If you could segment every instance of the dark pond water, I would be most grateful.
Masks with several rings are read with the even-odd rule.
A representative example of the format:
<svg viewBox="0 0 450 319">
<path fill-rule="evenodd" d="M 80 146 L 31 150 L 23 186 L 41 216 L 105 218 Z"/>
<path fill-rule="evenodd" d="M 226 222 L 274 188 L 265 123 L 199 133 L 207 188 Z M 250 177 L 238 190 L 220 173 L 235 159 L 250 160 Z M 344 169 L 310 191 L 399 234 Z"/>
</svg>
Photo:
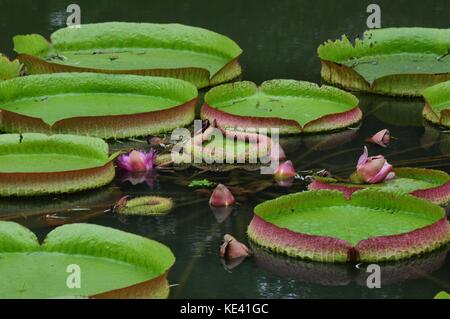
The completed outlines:
<svg viewBox="0 0 450 319">
<path fill-rule="evenodd" d="M 235 170 L 223 173 L 204 172 L 192 168 L 181 171 L 160 173 L 147 183 L 132 185 L 119 174 L 115 182 L 107 188 L 87 193 L 54 198 L 26 200 L 0 200 L 0 216 L 5 219 L 14 219 L 34 229 L 41 238 L 52 229 L 49 225 L 60 222 L 62 217 L 72 221 L 84 221 L 109 226 L 155 239 L 169 245 L 178 259 L 170 274 L 171 298 L 430 298 L 442 290 L 450 291 L 450 256 L 447 247 L 435 253 L 403 262 L 382 266 L 382 289 L 367 289 L 365 269 L 359 270 L 353 265 L 333 265 L 310 263 L 288 259 L 255 249 L 255 256 L 232 270 L 226 270 L 218 257 L 218 249 L 223 235 L 228 232 L 247 243 L 245 232 L 252 215 L 253 207 L 263 201 L 291 192 L 304 190 L 307 186 L 299 181 L 291 188 L 282 188 L 257 172 Z M 290 78 L 320 82 L 320 65 L 316 55 L 316 47 L 323 41 L 343 34 L 358 35 L 365 29 L 367 1 L 238 1 L 173 0 L 155 1 L 78 1 L 82 9 L 82 23 L 106 21 L 176 22 L 205 27 L 227 35 L 237 41 L 245 51 L 241 61 L 244 69 L 243 78 L 258 82 L 275 78 Z M 288 156 L 299 170 L 326 169 L 346 177 L 352 171 L 365 139 L 382 128 L 389 128 L 396 139 L 388 149 L 370 148 L 370 153 L 383 153 L 392 164 L 399 166 L 415 166 L 441 169 L 450 172 L 450 134 L 423 123 L 421 115 L 422 101 L 365 95 L 360 98 L 365 117 L 359 130 L 348 130 L 334 134 L 283 139 L 282 143 Z M 46 36 L 66 23 L 66 5 L 76 1 L 42 0 L 38 1 L 0 0 L 0 51 L 12 55 L 12 35 L 24 33 L 39 33 Z M 448 1 L 379 1 L 382 8 L 382 26 L 415 26 L 448 27 Z M 126 194 L 130 195 L 161 194 L 175 198 L 178 208 L 167 216 L 123 219 L 105 211 L 119 198 Z M 239 203 L 227 218 L 212 212 L 205 197 L 186 186 L 190 180 L 205 178 L 235 187 Z M 147 147 L 144 142 L 113 143 L 112 148 Z M 41 214 L 54 216 L 46 219 Z M 87 210 L 70 211 L 74 208 Z"/>
</svg>

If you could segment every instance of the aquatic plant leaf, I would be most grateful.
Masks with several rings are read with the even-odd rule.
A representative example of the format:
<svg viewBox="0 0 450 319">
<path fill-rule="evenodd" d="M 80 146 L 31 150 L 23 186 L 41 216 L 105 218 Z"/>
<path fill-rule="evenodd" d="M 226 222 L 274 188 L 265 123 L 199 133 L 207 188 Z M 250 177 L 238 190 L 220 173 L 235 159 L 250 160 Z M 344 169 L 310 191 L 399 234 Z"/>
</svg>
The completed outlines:
<svg viewBox="0 0 450 319">
<path fill-rule="evenodd" d="M 249 238 L 263 247 L 292 256 L 327 262 L 366 261 L 382 261 L 402 259 L 429 251 L 441 246 L 450 240 L 450 226 L 445 216 L 445 211 L 439 206 L 410 196 L 370 189 L 355 192 L 350 199 L 345 199 L 342 193 L 335 191 L 325 191 L 305 192 L 283 196 L 259 205 L 254 210 L 255 214 L 248 229 Z"/>
<path fill-rule="evenodd" d="M 21 132 L 59 133 L 94 136 L 104 138 L 124 138 L 163 132 L 190 124 L 195 116 L 195 106 L 197 95 L 197 90 L 194 85 L 184 81 L 168 78 L 147 77 L 128 75 L 113 75 L 86 73 L 60 73 L 62 74 L 27 76 L 8 81 L 0 82 L 0 109 L 2 110 L 1 129 L 7 132 Z"/>
<path fill-rule="evenodd" d="M 17 134 L 6 134 L 0 135 L 0 196 L 27 196 L 73 192 L 100 187 L 109 183 L 114 178 L 115 172 L 112 161 L 113 157 L 108 157 L 108 144 L 101 139 L 88 137 L 69 135 L 54 135 L 50 136 L 36 133 L 26 133 L 21 135 Z"/>
<path fill-rule="evenodd" d="M 45 38 L 38 34 L 30 34 L 28 35 L 21 35 L 15 36 L 13 40 L 14 44 L 14 50 L 18 53 L 22 54 L 37 55 L 43 55 L 48 53 L 50 48 L 50 44 Z"/>
<path fill-rule="evenodd" d="M 365 31 L 363 39 L 356 39 L 353 45 L 345 35 L 340 40 L 324 42 L 317 50 L 322 63 L 322 78 L 329 82 L 349 89 L 391 95 L 402 95 L 419 96 L 422 90 L 429 86 L 443 81 L 450 80 L 450 60 L 448 56 L 450 48 L 450 29 L 414 28 L 387 28 Z"/>
<path fill-rule="evenodd" d="M 188 185 L 188 187 L 195 188 L 209 188 L 215 185 L 215 183 L 210 181 L 206 179 L 202 179 L 204 180 L 192 180 Z"/>
<path fill-rule="evenodd" d="M 381 189 L 385 191 L 396 192 L 408 194 L 433 202 L 437 204 L 444 205 L 450 201 L 450 176 L 446 173 L 442 171 L 430 169 L 407 167 L 401 168 L 394 168 L 396 178 L 377 184 L 358 184 L 342 182 L 332 178 L 315 177 L 313 182 L 307 187 L 312 190 L 323 189 L 338 190 L 343 192 L 348 199 L 355 191 L 367 188 L 376 189 Z"/>
<path fill-rule="evenodd" d="M 200 88 L 222 82 L 228 81 L 240 75 L 241 69 L 237 60 L 243 51 L 237 44 L 227 37 L 205 29 L 177 24 L 128 23 L 124 22 L 106 22 L 108 23 L 84 24 L 79 28 L 65 28 L 58 30 L 51 35 L 51 49 L 44 50 L 43 38 L 37 35 L 19 36 L 14 37 L 15 50 L 19 53 L 18 58 L 27 66 L 28 72 L 32 74 L 39 73 L 84 71 L 108 73 L 122 73 L 174 77 L 190 81 Z"/>
<path fill-rule="evenodd" d="M 35 235 L 24 227 L 12 222 L 0 222 L 0 257 L 2 261 L 0 268 L 2 275 L 0 279 L 0 298 L 55 298 L 63 296 L 107 298 L 167 298 L 169 290 L 166 274 L 174 263 L 175 258 L 169 248 L 155 241 L 132 234 L 106 227 L 86 224 L 75 224 L 62 226 L 57 228 L 48 234 L 43 244 L 39 245 Z M 72 271 L 68 271 L 70 265 L 78 265 L 81 271 L 81 283 L 80 288 L 72 289 L 66 284 Z"/>
<path fill-rule="evenodd" d="M 159 215 L 166 214 L 170 212 L 174 206 L 172 199 L 159 196 L 144 196 L 131 199 L 129 199 L 126 197 L 119 200 L 115 207 L 115 210 L 118 214 L 140 216 L 155 215 Z"/>
<path fill-rule="evenodd" d="M 223 128 L 230 127 L 241 127 L 264 128 L 280 127 L 280 133 L 287 134 L 294 133 L 327 131 L 346 127 L 361 120 L 362 113 L 358 106 L 358 99 L 349 93 L 327 86 L 320 87 L 313 83 L 291 80 L 273 80 L 264 82 L 259 88 L 252 82 L 247 81 L 221 85 L 210 90 L 205 96 L 205 102 L 201 111 L 201 117 L 211 121 L 216 120 L 218 125 Z"/>
<path fill-rule="evenodd" d="M 20 74 L 22 66 L 18 60 L 10 61 L 7 57 L 0 54 L 0 81 L 12 79 L 20 76 Z"/>
<path fill-rule="evenodd" d="M 442 291 L 437 294 L 436 295 L 434 298 L 435 299 L 450 299 L 450 294 L 444 291 Z"/>
<path fill-rule="evenodd" d="M 437 84 L 424 90 L 422 94 L 424 97 L 426 102 L 423 111 L 423 115 L 426 119 L 435 124 L 450 128 L 450 81 L 448 81 L 443 83 Z"/>
</svg>

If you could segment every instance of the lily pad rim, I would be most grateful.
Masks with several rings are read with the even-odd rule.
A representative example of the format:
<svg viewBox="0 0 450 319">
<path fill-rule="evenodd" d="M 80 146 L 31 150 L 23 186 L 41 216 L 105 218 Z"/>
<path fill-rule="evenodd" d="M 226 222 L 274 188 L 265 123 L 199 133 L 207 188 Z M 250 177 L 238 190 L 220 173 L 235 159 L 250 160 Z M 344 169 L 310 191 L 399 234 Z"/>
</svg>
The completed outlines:
<svg viewBox="0 0 450 319">
<path fill-rule="evenodd" d="M 207 85 L 214 85 L 217 77 L 227 69 L 230 65 L 237 64 L 240 69 L 240 65 L 238 61 L 244 50 L 233 40 L 227 36 L 211 30 L 200 27 L 193 26 L 176 23 L 158 23 L 136 22 L 131 22 L 117 21 L 115 22 L 104 22 L 84 24 L 82 25 L 105 25 L 114 23 L 123 25 L 127 24 L 131 26 L 133 24 L 139 24 L 171 26 L 176 26 L 189 29 L 198 29 L 204 32 L 210 33 L 212 35 L 222 37 L 234 45 L 237 52 L 228 58 L 228 62 L 221 67 L 215 74 L 211 74 L 208 69 L 200 67 L 159 68 L 134 69 L 120 70 L 91 68 L 68 65 L 47 61 L 38 54 L 34 55 L 16 51 L 16 44 L 14 44 L 14 49 L 17 54 L 17 59 L 22 62 L 22 60 L 33 60 L 53 69 L 56 66 L 61 66 L 66 68 L 70 72 L 100 72 L 116 74 L 134 74 L 145 71 L 164 72 L 176 71 L 180 73 L 200 72 L 208 74 L 209 84 Z M 16 37 L 37 35 L 46 41 L 48 46 L 48 50 L 51 48 L 54 34 L 59 31 L 65 29 L 70 29 L 67 27 L 65 28 L 61 28 L 52 33 L 50 37 L 50 41 L 38 34 L 15 35 L 12 42 L 15 42 Z M 187 50 L 191 52 L 197 52 L 194 50 Z"/>
<path fill-rule="evenodd" d="M 65 142 L 72 142 L 77 139 L 82 141 L 83 139 L 88 140 L 90 139 L 95 140 L 99 143 L 103 142 L 107 149 L 109 145 L 103 140 L 99 138 L 94 137 L 84 136 L 69 134 L 56 134 L 50 135 L 39 133 L 6 133 L 0 135 L 0 140 L 3 135 L 4 137 L 11 136 L 11 137 L 16 136 L 20 139 L 25 139 L 29 137 L 35 137 L 45 139 L 52 139 L 57 138 L 61 139 L 62 144 Z M 7 176 L 22 175 L 45 176 L 49 174 L 53 174 L 72 173 L 94 169 L 101 168 L 112 164 L 112 163 L 123 151 L 117 151 L 111 154 L 105 153 L 105 163 L 101 165 L 89 167 L 81 169 L 72 169 L 61 171 L 37 172 L 1 172 L 0 170 L 0 175 Z M 69 139 L 69 141 L 64 141 L 64 139 Z M 18 154 L 24 154 L 23 152 Z M 93 148 L 93 146 L 89 148 Z"/>
<path fill-rule="evenodd" d="M 85 119 L 95 120 L 112 119 L 118 119 L 128 117 L 141 116 L 161 113 L 188 105 L 188 104 L 195 103 L 199 100 L 198 90 L 193 84 L 187 81 L 175 78 L 154 76 L 148 76 L 120 74 L 121 80 L 127 79 L 134 80 L 142 80 L 148 82 L 154 81 L 181 82 L 186 86 L 186 89 L 191 89 L 194 94 L 190 100 L 187 100 L 180 104 L 178 104 L 159 110 L 144 112 L 109 115 L 79 116 L 69 117 L 58 120 L 51 124 L 46 123 L 42 117 L 32 116 L 19 113 L 4 109 L 0 106 L 0 113 L 8 114 L 12 114 L 25 120 L 30 120 L 39 121 L 41 125 L 51 130 L 53 127 L 64 126 L 65 122 L 77 121 L 81 121 Z M 45 81 L 51 82 L 60 78 L 63 80 L 67 77 L 81 78 L 82 79 L 89 80 L 90 77 L 94 78 L 96 77 L 113 80 L 117 78 L 117 75 L 93 73 L 94 72 L 61 72 L 63 73 L 49 74 L 40 74 L 30 75 L 9 80 L 7 85 L 20 84 L 23 82 L 26 84 L 34 79 L 42 79 Z M 13 98 L 12 101 L 16 100 L 20 101 L 20 98 L 16 99 Z M 51 95 L 61 95 L 56 93 Z M 68 94 L 66 91 L 62 94 Z M 76 93 L 81 95 L 84 93 Z M 143 92 L 141 95 L 145 95 Z M 0 81 L 0 86 L 2 85 Z"/>
<path fill-rule="evenodd" d="M 369 189 L 362 189 L 364 190 L 359 190 L 353 193 L 350 198 L 346 198 L 342 192 L 335 190 L 328 190 L 306 191 L 281 196 L 272 200 L 261 203 L 254 208 L 254 214 L 263 221 L 283 231 L 290 232 L 301 235 L 307 236 L 311 238 L 322 239 L 332 239 L 337 241 L 341 241 L 351 248 L 354 249 L 368 241 L 377 240 L 377 239 L 394 238 L 410 234 L 418 230 L 424 230 L 432 227 L 443 220 L 446 220 L 446 216 L 445 211 L 442 207 L 420 199 L 408 194 L 401 194 Z M 414 201 L 421 205 L 426 206 L 436 213 L 439 211 L 442 216 L 434 222 L 424 227 L 412 230 L 408 232 L 390 235 L 379 236 L 375 236 L 360 240 L 359 242 L 354 245 L 343 239 L 336 237 L 324 235 L 316 235 L 303 233 L 294 231 L 287 228 L 281 227 L 267 221 L 259 214 L 257 210 L 263 210 L 267 206 L 272 204 L 272 202 L 283 200 L 295 196 L 301 197 L 304 194 L 310 193 L 313 192 L 323 196 L 330 195 L 341 197 L 347 202 L 351 201 L 351 198 L 365 196 L 363 195 L 373 193 L 385 194 L 389 196 L 393 196 L 399 198 L 406 198 L 407 200 Z M 448 239 L 450 241 L 450 235 Z"/>
<path fill-rule="evenodd" d="M 447 178 L 447 181 L 443 182 L 439 185 L 434 187 L 418 189 L 413 191 L 423 191 L 432 190 L 443 186 L 450 182 L 450 175 L 445 172 L 441 170 L 424 168 L 418 167 L 399 167 L 392 170 L 398 174 L 405 174 L 406 172 L 411 170 L 429 175 L 430 174 L 441 175 L 439 176 L 443 178 Z M 331 179 L 319 177 L 315 177 L 316 181 L 333 184 L 347 188 L 364 189 L 369 186 L 373 184 L 359 184 L 343 183 L 336 179 L 331 180 Z"/>
<path fill-rule="evenodd" d="M 340 116 L 348 114 L 358 111 L 359 114 L 354 116 L 358 119 L 350 124 L 351 125 L 360 121 L 362 117 L 362 112 L 359 106 L 359 99 L 351 93 L 329 85 L 320 85 L 312 82 L 295 80 L 293 79 L 273 79 L 271 80 L 267 80 L 258 85 L 254 82 L 250 81 L 242 81 L 218 85 L 207 92 L 204 97 L 204 102 L 201 108 L 201 118 L 208 118 L 207 113 L 213 113 L 242 121 L 263 121 L 266 123 L 277 122 L 281 125 L 289 127 L 289 134 L 293 134 L 301 132 L 308 133 L 315 133 L 338 130 L 342 129 L 344 127 L 331 127 L 333 128 L 309 132 L 308 128 L 313 127 L 323 121 L 335 116 Z M 225 87 L 241 85 L 250 85 L 257 91 L 261 90 L 273 81 L 279 81 L 294 82 L 303 85 L 309 85 L 318 90 L 324 89 L 338 93 L 343 93 L 348 97 L 354 100 L 354 106 L 349 110 L 337 113 L 327 114 L 308 122 L 303 126 L 293 119 L 284 119 L 277 117 L 269 117 L 247 116 L 240 115 L 229 113 L 219 108 L 213 106 L 211 102 L 207 100 L 210 93 Z M 295 97 L 295 95 L 285 95 L 288 97 Z M 324 99 L 328 101 L 332 99 Z"/>
</svg>

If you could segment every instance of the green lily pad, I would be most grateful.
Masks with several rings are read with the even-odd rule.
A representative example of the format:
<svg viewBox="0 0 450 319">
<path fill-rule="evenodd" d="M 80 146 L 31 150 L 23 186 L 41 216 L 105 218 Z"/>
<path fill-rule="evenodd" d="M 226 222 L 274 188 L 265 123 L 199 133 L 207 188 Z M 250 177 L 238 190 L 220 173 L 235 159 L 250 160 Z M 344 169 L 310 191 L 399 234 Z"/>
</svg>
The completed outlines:
<svg viewBox="0 0 450 319">
<path fill-rule="evenodd" d="M 450 225 L 445 216 L 445 211 L 439 206 L 410 196 L 370 189 L 355 192 L 350 199 L 346 199 L 340 191 L 324 191 L 306 192 L 288 195 L 259 205 L 254 209 L 255 214 L 248 229 L 249 238 L 263 247 L 292 256 L 328 262 L 365 261 L 386 261 L 406 258 L 436 249 L 450 240 Z"/>
<path fill-rule="evenodd" d="M 174 208 L 174 203 L 172 199 L 167 197 L 157 196 L 143 196 L 131 199 L 123 198 L 117 203 L 115 207 L 115 211 L 119 214 L 130 216 L 140 216 L 163 215 L 168 213 Z"/>
<path fill-rule="evenodd" d="M 345 197 L 350 197 L 352 193 L 359 190 L 368 188 L 373 189 L 382 189 L 383 191 L 396 192 L 404 194 L 409 194 L 439 204 L 444 205 L 450 201 L 450 176 L 446 173 L 442 171 L 429 169 L 419 168 L 406 167 L 402 168 L 395 168 L 396 177 L 391 180 L 375 184 L 358 184 L 340 181 L 333 178 L 315 177 L 313 182 L 308 186 L 310 190 L 325 189 L 339 190 L 345 193 Z"/>
<path fill-rule="evenodd" d="M 442 291 L 437 294 L 436 295 L 434 298 L 435 299 L 450 299 L 450 294 L 444 291 Z"/>
<path fill-rule="evenodd" d="M 115 155 L 108 156 L 108 146 L 103 140 L 96 138 L 68 135 L 55 135 L 51 136 L 35 133 L 27 133 L 22 135 L 16 134 L 6 134 L 0 135 L 0 196 L 26 196 L 73 192 L 101 187 L 111 182 L 115 174 L 115 170 L 112 161 Z"/>
<path fill-rule="evenodd" d="M 79 28 L 65 28 L 58 30 L 51 35 L 51 44 L 38 34 L 14 36 L 15 51 L 19 54 L 18 59 L 25 64 L 29 73 L 78 72 L 125 73 L 132 74 L 175 77 L 192 82 L 199 88 L 231 80 L 241 74 L 241 68 L 237 60 L 243 51 L 237 44 L 227 37 L 205 29 L 177 24 L 128 23 L 124 22 L 106 22 L 108 23 L 84 24 Z"/>
<path fill-rule="evenodd" d="M 0 81 L 11 79 L 19 76 L 21 71 L 22 66 L 18 60 L 10 61 L 7 57 L 0 54 Z"/>
<path fill-rule="evenodd" d="M 425 99 L 426 103 L 423 111 L 423 115 L 426 119 L 435 124 L 450 128 L 450 81 L 446 81 L 448 82 L 441 83 L 428 88 L 423 91 L 423 95 Z"/>
<path fill-rule="evenodd" d="M 197 95 L 197 89 L 190 83 L 175 79 L 155 77 L 147 77 L 127 75 L 113 75 L 86 73 L 62 73 L 60 74 L 27 76 L 0 83 L 0 108 L 3 114 L 0 124 L 2 130 L 8 132 L 21 132 L 60 133 L 94 136 L 104 138 L 123 138 L 151 134 L 155 134 L 191 124 L 195 116 L 195 106 Z"/>
<path fill-rule="evenodd" d="M 202 118 L 216 121 L 219 126 L 224 127 L 278 128 L 284 134 L 325 131 L 343 128 L 360 121 L 362 116 L 361 111 L 358 107 L 358 99 L 354 96 L 341 90 L 326 86 L 320 87 L 313 83 L 290 80 L 272 80 L 264 82 L 259 88 L 252 82 L 240 82 L 222 85 L 212 89 L 205 95 L 205 104 L 202 108 L 201 113 Z"/>
<path fill-rule="evenodd" d="M 322 78 L 329 82 L 352 90 L 372 92 L 381 94 L 419 96 L 424 88 L 437 83 L 450 80 L 450 58 L 448 54 L 450 47 L 450 29 L 412 28 L 389 28 L 365 31 L 363 39 L 356 39 L 353 45 L 345 35 L 339 40 L 326 42 L 318 48 L 318 53 L 322 63 Z"/>
<path fill-rule="evenodd" d="M 58 227 L 47 235 L 44 243 L 40 245 L 35 235 L 29 230 L 18 224 L 10 222 L 0 222 L 0 271 L 2 275 L 0 279 L 0 298 L 57 298 L 63 296 L 83 297 L 130 298 L 136 297 L 147 298 L 164 298 L 168 296 L 169 289 L 166 277 L 168 271 L 174 263 L 175 259 L 169 248 L 157 242 L 139 236 L 102 226 L 83 224 L 75 224 Z M 77 267 L 79 271 L 79 288 L 69 288 L 67 282 L 72 282 L 69 277 Z"/>
</svg>

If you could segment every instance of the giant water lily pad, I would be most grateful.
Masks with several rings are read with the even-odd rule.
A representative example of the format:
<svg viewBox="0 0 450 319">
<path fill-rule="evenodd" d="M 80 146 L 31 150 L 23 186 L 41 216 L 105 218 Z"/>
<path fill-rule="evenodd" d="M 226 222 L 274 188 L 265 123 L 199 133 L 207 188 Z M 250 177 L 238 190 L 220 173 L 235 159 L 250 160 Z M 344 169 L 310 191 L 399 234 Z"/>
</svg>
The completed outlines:
<svg viewBox="0 0 450 319">
<path fill-rule="evenodd" d="M 376 184 L 358 184 L 345 182 L 332 178 L 321 177 L 317 176 L 309 186 L 311 190 L 323 189 L 338 190 L 343 192 L 348 199 L 355 192 L 362 189 L 369 188 L 381 189 L 387 191 L 409 194 L 438 204 L 444 205 L 450 201 L 450 176 L 446 173 L 442 171 L 429 169 L 419 168 L 406 167 L 402 168 L 395 168 L 396 178 Z"/>
<path fill-rule="evenodd" d="M 107 22 L 109 23 L 85 24 L 78 28 L 65 28 L 58 30 L 51 35 L 51 43 L 38 34 L 15 36 L 14 41 L 15 50 L 18 54 L 18 59 L 26 65 L 28 73 L 79 72 L 123 73 L 130 74 L 174 77 L 192 82 L 199 88 L 231 80 L 241 74 L 241 68 L 237 60 L 242 51 L 238 45 L 230 39 L 217 33 L 200 28 L 176 24 L 129 23 L 121 22 Z"/>
<path fill-rule="evenodd" d="M 349 89 L 391 95 L 419 96 L 424 88 L 437 83 L 450 80 L 450 58 L 448 54 L 450 47 L 450 29 L 412 28 L 389 28 L 366 31 L 362 39 L 356 39 L 353 45 L 345 35 L 339 40 L 326 42 L 318 48 L 318 53 L 322 63 L 322 78 L 330 83 Z"/>
<path fill-rule="evenodd" d="M 28 76 L 6 81 L 0 83 L 0 108 L 2 116 L 0 126 L 3 131 L 10 132 L 21 132 L 62 133 L 94 136 L 104 138 L 122 138 L 159 133 L 190 124 L 195 116 L 195 107 L 197 95 L 197 89 L 190 83 L 176 79 L 156 77 L 147 77 L 128 75 L 112 75 L 88 73 L 60 73 L 62 74 Z"/>
<path fill-rule="evenodd" d="M 354 96 L 338 89 L 326 86 L 320 87 L 313 83 L 291 80 L 272 80 L 264 82 L 259 88 L 255 83 L 245 81 L 222 85 L 212 89 L 205 95 L 205 103 L 202 108 L 201 113 L 202 118 L 216 121 L 220 127 L 279 128 L 281 134 L 290 134 L 294 133 L 328 131 L 346 127 L 361 120 L 362 113 L 358 106 L 358 99 Z"/>
<path fill-rule="evenodd" d="M 444 209 L 436 205 L 411 196 L 369 189 L 354 193 L 350 199 L 346 199 L 341 192 L 324 190 L 320 191 L 296 193 L 265 202 L 257 206 L 254 211 L 254 216 L 248 228 L 248 234 L 251 240 L 262 246 L 274 251 L 292 256 L 324 262 L 342 262 L 355 261 L 372 262 L 398 260 L 434 250 L 450 240 L 450 225 L 446 218 Z"/>
<path fill-rule="evenodd" d="M 22 135 L 16 134 L 6 134 L 0 135 L 0 196 L 26 196 L 73 192 L 96 188 L 107 184 L 113 180 L 115 171 L 112 161 L 115 156 L 108 156 L 108 145 L 102 140 L 97 138 L 68 135 L 55 135 L 51 136 L 35 133 L 27 133 Z"/>
<path fill-rule="evenodd" d="M 83 224 L 76 224 L 61 226 L 49 233 L 41 246 L 35 235 L 26 228 L 12 222 L 0 222 L 0 291 L 0 298 L 50 298 L 73 297 L 122 298 L 166 298 L 170 292 L 166 276 L 175 259 L 169 248 L 157 242 L 139 236 L 102 226 Z M 67 283 L 76 284 L 78 279 L 69 276 L 79 269 L 79 288 L 69 288 Z"/>
<path fill-rule="evenodd" d="M 428 88 L 423 91 L 423 95 L 426 101 L 425 106 L 423 110 L 423 115 L 426 119 L 435 124 L 450 128 L 450 81 L 446 81 L 448 82 L 441 83 Z"/>
</svg>

